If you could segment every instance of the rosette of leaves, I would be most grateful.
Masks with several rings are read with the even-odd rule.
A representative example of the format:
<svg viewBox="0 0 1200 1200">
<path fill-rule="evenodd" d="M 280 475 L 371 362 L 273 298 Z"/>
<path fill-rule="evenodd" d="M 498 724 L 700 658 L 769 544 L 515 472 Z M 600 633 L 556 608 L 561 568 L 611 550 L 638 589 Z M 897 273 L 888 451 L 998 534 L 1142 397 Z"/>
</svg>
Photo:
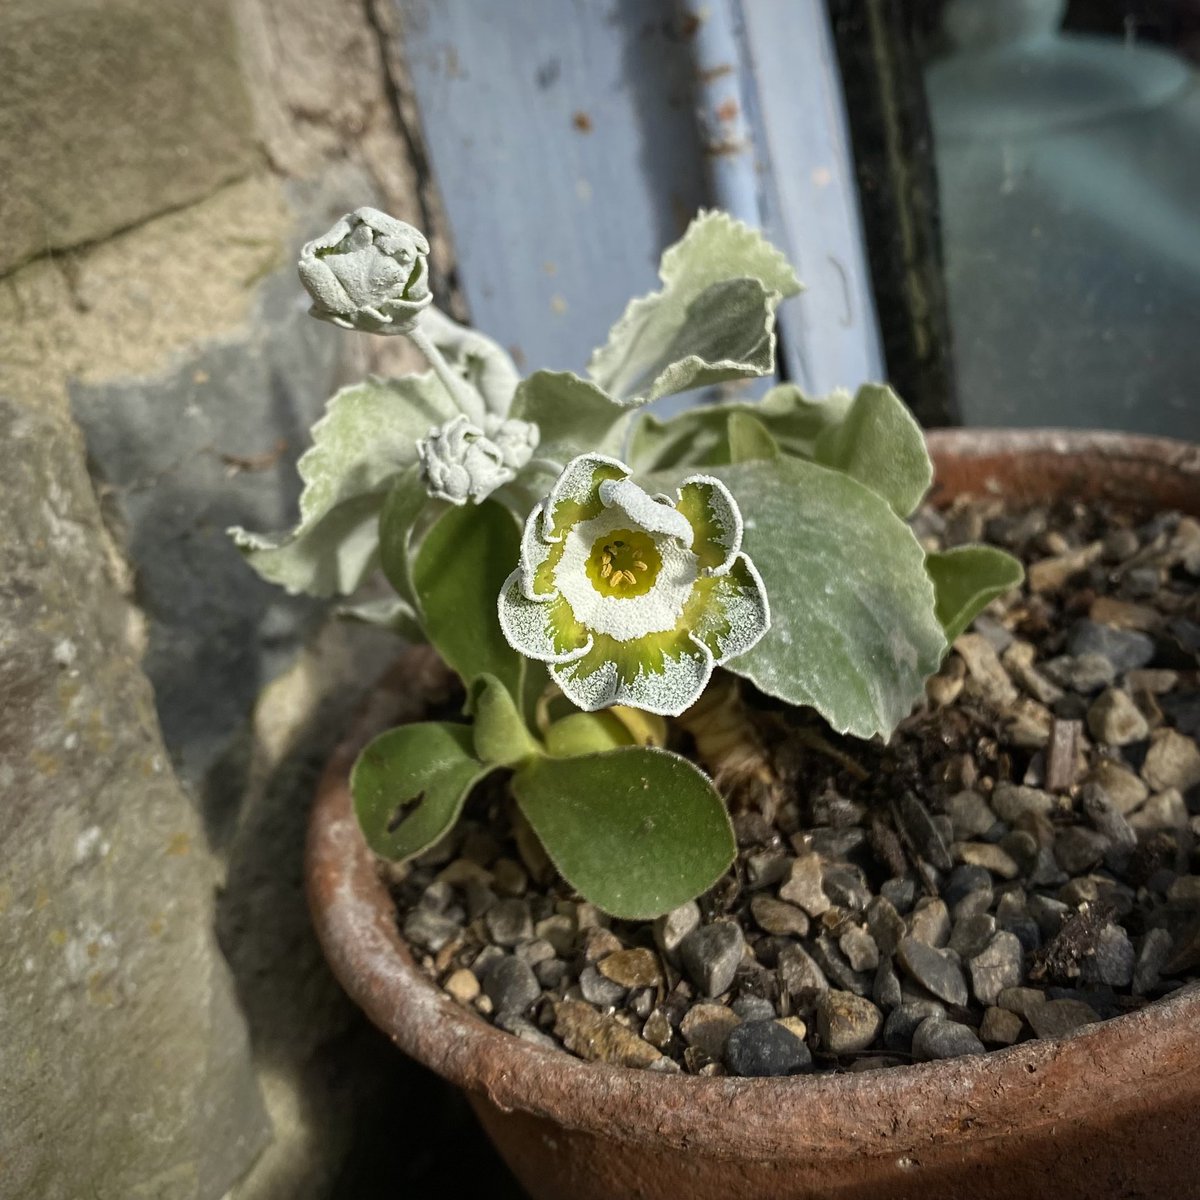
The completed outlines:
<svg viewBox="0 0 1200 1200">
<path fill-rule="evenodd" d="M 582 375 L 541 370 L 519 381 L 504 352 L 474 331 L 441 334 L 457 373 L 506 392 L 488 411 L 538 427 L 538 455 L 491 495 L 457 507 L 429 496 L 416 468 L 416 441 L 456 415 L 452 397 L 433 375 L 364 385 L 336 396 L 300 468 L 306 483 L 297 530 L 273 540 L 238 534 L 254 566 L 287 587 L 346 596 L 378 563 L 397 594 L 395 602 L 369 613 L 431 643 L 467 687 L 467 722 L 426 722 L 385 732 L 365 750 L 352 775 L 356 813 L 374 851 L 396 861 L 420 854 L 451 830 L 472 788 L 489 773 L 506 770 L 515 803 L 567 882 L 616 917 L 653 917 L 704 891 L 726 870 L 735 850 L 728 815 L 710 780 L 692 763 L 664 748 L 665 724 L 630 704 L 672 713 L 633 688 L 575 689 L 578 711 L 555 696 L 546 661 L 571 697 L 571 655 L 581 662 L 602 640 L 586 630 L 568 650 L 513 638 L 532 658 L 513 648 L 502 627 L 496 600 L 543 549 L 546 507 L 560 466 L 586 453 L 621 462 L 616 477 L 630 506 L 649 498 L 678 505 L 697 476 L 741 514 L 736 553 L 753 565 L 753 583 L 771 617 L 723 665 L 774 698 L 815 709 L 838 731 L 860 737 L 887 736 L 918 701 L 952 641 L 989 600 L 1021 580 L 1015 560 L 984 546 L 927 556 L 906 523 L 930 486 L 932 470 L 920 429 L 891 389 L 880 383 L 814 400 L 792 385 L 776 386 L 761 402 L 702 405 L 664 422 L 640 410 L 662 395 L 771 373 L 775 362 L 775 308 L 800 287 L 789 265 L 759 234 L 722 214 L 702 214 L 662 259 L 661 289 L 630 304 Z M 656 511 L 653 520 L 620 525 L 641 537 L 611 549 L 598 533 L 588 544 L 583 576 L 611 590 L 611 571 L 630 572 L 630 595 L 649 578 L 673 520 Z M 594 514 L 568 513 L 574 527 L 620 504 L 611 486 Z M 693 625 L 680 625 L 672 646 L 696 648 Z M 723 655 L 713 638 L 709 663 Z"/>
</svg>

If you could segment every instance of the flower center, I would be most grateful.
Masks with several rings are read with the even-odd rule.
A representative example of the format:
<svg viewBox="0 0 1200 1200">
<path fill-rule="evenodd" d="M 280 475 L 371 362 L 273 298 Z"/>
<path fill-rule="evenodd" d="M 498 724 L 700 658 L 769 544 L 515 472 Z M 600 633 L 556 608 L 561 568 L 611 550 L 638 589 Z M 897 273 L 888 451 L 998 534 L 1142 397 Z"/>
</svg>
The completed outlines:
<svg viewBox="0 0 1200 1200">
<path fill-rule="evenodd" d="M 617 529 L 596 538 L 586 564 L 586 572 L 596 590 L 606 596 L 631 597 L 645 594 L 653 586 L 662 564 L 662 559 L 651 536 L 643 531 Z"/>
</svg>

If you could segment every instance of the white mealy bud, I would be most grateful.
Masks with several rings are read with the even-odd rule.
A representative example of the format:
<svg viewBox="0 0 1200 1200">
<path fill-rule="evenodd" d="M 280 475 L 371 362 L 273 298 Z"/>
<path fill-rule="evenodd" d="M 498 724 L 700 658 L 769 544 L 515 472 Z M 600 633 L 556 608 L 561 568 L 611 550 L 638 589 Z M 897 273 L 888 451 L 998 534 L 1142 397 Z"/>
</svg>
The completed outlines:
<svg viewBox="0 0 1200 1200">
<path fill-rule="evenodd" d="M 530 460 L 540 441 L 540 432 L 536 424 L 513 418 L 506 418 L 490 413 L 485 420 L 485 431 L 489 440 L 500 450 L 504 464 L 515 473 L 520 471 Z"/>
<path fill-rule="evenodd" d="M 418 229 L 377 210 L 365 206 L 341 218 L 326 234 L 304 245 L 298 265 L 301 280 L 312 298 L 311 315 L 351 330 L 386 334 L 408 333 L 433 299 L 428 287 L 428 241 Z"/>
<path fill-rule="evenodd" d="M 515 471 L 506 465 L 504 454 L 498 445 L 465 415 L 461 414 L 439 426 L 431 428 L 427 436 L 416 443 L 423 481 L 430 495 L 461 506 L 468 501 L 480 503 L 496 489 L 515 478 Z"/>
</svg>

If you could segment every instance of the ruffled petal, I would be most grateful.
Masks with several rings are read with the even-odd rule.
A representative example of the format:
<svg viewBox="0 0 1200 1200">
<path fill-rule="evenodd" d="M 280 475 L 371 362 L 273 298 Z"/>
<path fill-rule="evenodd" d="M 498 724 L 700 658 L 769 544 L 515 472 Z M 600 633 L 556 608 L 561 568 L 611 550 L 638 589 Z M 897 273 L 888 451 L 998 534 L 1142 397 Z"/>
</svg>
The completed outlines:
<svg viewBox="0 0 1200 1200">
<path fill-rule="evenodd" d="M 748 651 L 761 639 L 770 627 L 770 613 L 766 590 L 757 569 L 745 554 L 738 554 L 725 574 L 699 582 L 696 590 L 703 594 L 691 626 L 692 637 L 706 647 L 717 666 Z"/>
<path fill-rule="evenodd" d="M 525 523 L 522 536 L 520 555 L 521 590 L 525 597 L 532 601 L 551 599 L 555 593 L 549 572 L 541 570 L 547 565 L 556 546 L 546 541 L 543 535 L 546 501 L 541 501 L 530 513 Z"/>
<path fill-rule="evenodd" d="M 600 485 L 599 492 L 600 498 L 605 507 L 617 509 L 626 516 L 635 527 L 653 534 L 663 534 L 678 539 L 686 549 L 692 545 L 693 529 L 687 518 L 672 505 L 653 498 L 629 478 L 617 480 L 607 480 Z"/>
<path fill-rule="evenodd" d="M 678 510 L 689 522 L 694 532 L 693 550 L 706 574 L 721 575 L 729 570 L 742 546 L 743 522 L 736 502 L 726 486 L 719 479 L 695 474 L 684 479 L 679 489 Z"/>
<path fill-rule="evenodd" d="M 669 635 L 650 636 L 638 642 L 615 645 L 600 637 L 589 651 L 575 660 L 552 666 L 549 671 L 567 698 L 585 711 L 594 711 L 617 703 L 665 716 L 677 716 L 696 701 L 711 677 L 714 661 L 707 647 L 684 634 L 676 632 Z"/>
<path fill-rule="evenodd" d="M 522 592 L 521 573 L 518 569 L 507 578 L 499 596 L 498 615 L 503 634 L 512 647 L 527 657 L 550 663 L 565 663 L 584 655 L 592 648 L 592 637 L 575 622 L 568 607 L 560 599 L 552 597 L 548 600 L 531 600 Z"/>
<path fill-rule="evenodd" d="M 591 453 L 578 456 L 569 462 L 554 484 L 545 502 L 546 517 L 542 534 L 549 541 L 559 541 L 576 523 L 599 515 L 604 506 L 600 496 L 600 487 L 606 481 L 625 479 L 629 473 L 628 469 L 616 459 L 600 454 Z"/>
</svg>

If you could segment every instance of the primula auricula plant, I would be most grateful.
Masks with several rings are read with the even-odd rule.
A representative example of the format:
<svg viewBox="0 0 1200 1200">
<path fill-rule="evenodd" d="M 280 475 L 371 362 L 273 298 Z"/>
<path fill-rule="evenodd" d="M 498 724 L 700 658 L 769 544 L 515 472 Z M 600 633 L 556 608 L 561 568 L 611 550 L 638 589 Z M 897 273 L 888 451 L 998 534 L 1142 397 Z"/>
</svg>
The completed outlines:
<svg viewBox="0 0 1200 1200">
<path fill-rule="evenodd" d="M 426 238 L 411 226 L 371 209 L 359 209 L 303 249 L 299 269 L 317 317 L 354 331 L 410 337 L 430 362 L 431 372 L 344 388 L 332 398 L 298 467 L 304 482 L 298 526 L 277 538 L 231 531 L 257 572 L 293 592 L 348 597 L 380 566 L 396 597 L 343 610 L 433 645 L 466 686 L 468 722 L 424 722 L 386 731 L 362 752 L 351 777 L 356 813 L 370 847 L 392 861 L 417 856 L 452 829 L 473 786 L 502 768 L 517 809 L 565 880 L 614 916 L 643 919 L 668 910 L 706 890 L 733 860 L 734 841 L 723 801 L 700 768 L 666 749 L 667 723 L 697 702 L 718 665 L 789 704 L 813 707 L 840 733 L 886 737 L 913 706 L 953 640 L 986 603 L 1021 580 L 1016 560 L 984 546 L 926 555 L 906 523 L 932 482 L 921 430 L 893 392 L 879 383 L 813 400 L 789 383 L 775 387 L 760 401 L 702 404 L 666 421 L 640 410 L 662 396 L 773 371 L 776 306 L 801 288 L 788 263 L 758 233 L 720 213 L 702 213 L 662 258 L 660 291 L 633 301 L 589 362 L 588 376 L 539 370 L 523 379 L 499 344 L 444 317 L 430 302 Z"/>
</svg>

